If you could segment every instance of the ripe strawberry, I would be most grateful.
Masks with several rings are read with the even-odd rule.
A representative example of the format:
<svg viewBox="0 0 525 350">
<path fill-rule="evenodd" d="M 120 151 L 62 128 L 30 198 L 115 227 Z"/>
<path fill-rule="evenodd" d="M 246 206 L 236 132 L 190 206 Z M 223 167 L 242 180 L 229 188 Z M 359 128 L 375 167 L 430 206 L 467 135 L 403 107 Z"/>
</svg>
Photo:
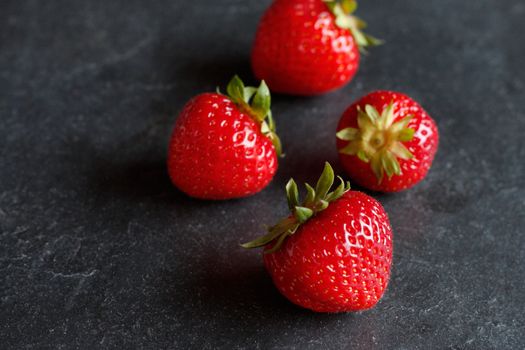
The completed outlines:
<svg viewBox="0 0 525 350">
<path fill-rule="evenodd" d="M 275 0 L 264 15 L 258 27 L 251 56 L 252 65 L 255 75 L 260 79 L 264 79 L 273 91 L 301 95 L 312 95 L 321 94 L 342 87 L 352 79 L 358 68 L 360 57 L 359 51 L 365 51 L 366 47 L 381 44 L 379 40 L 360 31 L 367 26 L 365 22 L 352 15 L 357 7 L 357 1 L 350 0 Z"/>
<path fill-rule="evenodd" d="M 389 91 L 376 91 L 365 96 L 350 106 L 344 113 L 337 128 L 337 146 L 342 164 L 351 178 L 360 185 L 374 191 L 389 192 L 401 191 L 414 185 L 423 179 L 430 168 L 438 146 L 438 130 L 434 121 L 423 109 L 420 105 L 406 95 Z"/>
<path fill-rule="evenodd" d="M 204 93 L 195 97 L 185 105 L 177 120 L 172 134 L 168 152 L 168 171 L 173 183 L 181 190 L 191 196 L 206 199 L 226 199 L 246 196 L 259 192 L 271 181 L 277 169 L 277 157 L 281 151 L 280 141 L 275 132 L 275 128 L 270 108 L 270 93 L 263 80 L 258 88 L 245 86 L 236 75 L 230 82 L 227 88 L 228 96 L 217 93 Z"/>
<path fill-rule="evenodd" d="M 373 307 L 383 295 L 389 279 L 393 249 L 392 232 L 388 217 L 380 203 L 363 193 L 349 190 L 351 185 L 340 178 L 341 184 L 332 192 L 328 192 L 334 181 L 333 169 L 327 162 L 315 189 L 305 183 L 308 193 L 304 202 L 299 204 L 297 184 L 291 178 L 286 187 L 289 206 L 292 214 L 269 229 L 269 234 L 242 246 L 246 248 L 265 246 L 263 258 L 267 269 L 279 291 L 293 303 L 318 312 L 336 312 L 364 310 Z"/>
</svg>

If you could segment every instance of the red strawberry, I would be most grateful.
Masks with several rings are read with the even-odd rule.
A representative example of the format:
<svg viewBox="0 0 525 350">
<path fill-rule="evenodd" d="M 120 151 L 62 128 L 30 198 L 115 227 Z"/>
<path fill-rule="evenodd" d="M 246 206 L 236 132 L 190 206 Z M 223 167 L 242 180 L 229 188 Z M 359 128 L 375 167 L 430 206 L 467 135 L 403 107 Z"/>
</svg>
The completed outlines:
<svg viewBox="0 0 525 350">
<path fill-rule="evenodd" d="M 352 79 L 358 68 L 360 57 L 359 50 L 364 51 L 366 47 L 381 44 L 379 40 L 360 32 L 367 24 L 351 14 L 357 9 L 357 1 L 351 0 L 275 0 L 263 16 L 257 31 L 252 52 L 252 65 L 255 75 L 260 79 L 265 79 L 272 91 L 301 95 L 310 95 L 321 94 L 342 87 Z"/>
<path fill-rule="evenodd" d="M 306 184 L 308 193 L 304 202 L 299 204 L 297 185 L 292 178 L 286 186 L 289 206 L 292 214 L 269 229 L 269 234 L 242 246 L 246 248 L 265 246 L 264 262 L 278 290 L 293 303 L 318 312 L 336 312 L 364 310 L 373 307 L 383 295 L 389 279 L 393 249 L 392 232 L 388 217 L 380 203 L 362 192 L 349 191 L 350 185 L 340 178 L 341 184 L 332 192 L 328 192 L 334 181 L 333 169 L 327 162 L 315 189 Z"/>
<path fill-rule="evenodd" d="M 389 91 L 376 91 L 365 96 L 350 106 L 344 113 L 337 128 L 337 146 L 342 164 L 351 178 L 360 185 L 374 191 L 391 192 L 401 191 L 414 185 L 425 177 L 431 165 L 438 147 L 438 130 L 434 121 L 423 109 L 420 105 L 406 95 Z"/>
<path fill-rule="evenodd" d="M 277 169 L 277 157 L 280 153 L 280 141 L 276 134 L 270 108 L 270 93 L 263 80 L 258 88 L 244 86 L 243 82 L 236 76 L 230 82 L 227 88 L 228 96 L 217 93 L 205 93 L 195 97 L 185 105 L 177 120 L 172 134 L 168 152 L 168 170 L 173 183 L 181 190 L 191 196 L 206 199 L 226 199 L 246 196 L 259 192 L 271 181 Z"/>
</svg>

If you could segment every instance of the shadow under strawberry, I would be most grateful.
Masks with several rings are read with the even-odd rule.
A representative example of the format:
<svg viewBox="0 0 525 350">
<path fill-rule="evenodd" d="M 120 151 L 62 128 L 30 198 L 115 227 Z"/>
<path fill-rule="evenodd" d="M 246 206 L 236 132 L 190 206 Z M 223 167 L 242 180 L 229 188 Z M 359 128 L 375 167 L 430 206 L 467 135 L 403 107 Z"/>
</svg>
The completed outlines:
<svg viewBox="0 0 525 350">
<path fill-rule="evenodd" d="M 132 161 L 128 162 L 105 160 L 100 160 L 95 167 L 94 175 L 91 179 L 94 188 L 102 194 L 128 201 L 148 202 L 157 206 L 174 205 L 181 206 L 204 207 L 213 205 L 213 202 L 196 199 L 188 196 L 174 187 L 169 178 L 164 160 L 163 159 L 148 161 Z"/>
<path fill-rule="evenodd" d="M 285 324 L 292 324 L 298 321 L 315 324 L 320 321 L 324 323 L 339 322 L 342 318 L 348 321 L 354 318 L 354 314 L 319 314 L 296 306 L 283 297 L 274 286 L 262 263 L 257 261 L 250 263 L 241 257 L 232 259 L 241 262 L 234 267 L 226 261 L 215 261 L 209 257 L 202 257 L 200 264 L 203 272 L 197 272 L 193 279 L 184 279 L 188 282 L 181 285 L 172 277 L 166 275 L 163 282 L 168 285 L 159 288 L 168 291 L 160 301 L 175 314 L 180 315 L 186 313 L 191 314 L 183 319 L 191 319 L 192 326 L 199 327 L 203 324 L 220 325 L 219 329 L 235 329 L 236 338 L 249 337 L 259 333 L 268 332 L 268 328 L 278 328 Z M 243 322 L 243 327 L 238 329 L 239 320 Z"/>
<path fill-rule="evenodd" d="M 175 197 L 179 195 L 172 185 L 166 173 L 164 162 L 153 161 L 151 162 L 125 162 L 121 163 L 115 162 L 101 161 L 98 166 L 98 176 L 94 179 L 100 190 L 128 198 L 163 197 L 175 193 Z"/>
</svg>

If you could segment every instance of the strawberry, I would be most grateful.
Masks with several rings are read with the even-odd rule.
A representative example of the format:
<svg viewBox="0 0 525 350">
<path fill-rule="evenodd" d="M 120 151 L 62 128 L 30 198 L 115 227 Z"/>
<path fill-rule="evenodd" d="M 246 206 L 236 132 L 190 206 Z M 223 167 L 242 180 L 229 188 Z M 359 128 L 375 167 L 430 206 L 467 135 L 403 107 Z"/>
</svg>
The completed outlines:
<svg viewBox="0 0 525 350">
<path fill-rule="evenodd" d="M 388 91 L 376 91 L 365 96 L 353 104 L 345 111 L 340 120 L 337 129 L 337 145 L 341 162 L 343 166 L 351 178 L 360 185 L 374 191 L 389 192 L 401 191 L 414 185 L 425 177 L 433 161 L 438 145 L 438 130 L 434 121 L 420 105 L 407 96 L 400 93 Z"/>
<path fill-rule="evenodd" d="M 259 192 L 271 181 L 278 167 L 277 158 L 281 151 L 280 141 L 275 132 L 275 128 L 270 108 L 270 91 L 263 80 L 258 88 L 245 86 L 237 75 L 227 85 L 228 96 L 217 93 L 204 93 L 195 97 L 184 106 L 175 124 L 169 146 L 167 164 L 170 177 L 175 186 L 190 196 L 205 199 L 226 199 L 247 196 Z"/>
<path fill-rule="evenodd" d="M 300 95 L 312 95 L 321 94 L 342 87 L 352 79 L 358 68 L 360 57 L 360 51 L 364 52 L 366 47 L 378 45 L 381 41 L 361 31 L 367 24 L 353 15 L 357 7 L 357 1 L 350 0 L 275 0 L 263 16 L 257 31 L 252 51 L 251 60 L 255 75 L 260 79 L 265 79 L 272 91 Z"/>
<path fill-rule="evenodd" d="M 383 295 L 389 279 L 393 251 L 392 232 L 388 217 L 380 203 L 363 193 L 349 190 L 351 186 L 339 177 L 341 183 L 333 192 L 329 192 L 334 180 L 334 172 L 327 162 L 315 189 L 306 184 L 307 195 L 303 203 L 299 204 L 297 184 L 291 179 L 286 186 L 289 207 L 292 214 L 269 229 L 269 234 L 243 245 L 246 249 L 265 246 L 263 257 L 265 265 L 279 291 L 293 303 L 317 312 L 338 312 L 363 310 L 373 307 Z"/>
</svg>

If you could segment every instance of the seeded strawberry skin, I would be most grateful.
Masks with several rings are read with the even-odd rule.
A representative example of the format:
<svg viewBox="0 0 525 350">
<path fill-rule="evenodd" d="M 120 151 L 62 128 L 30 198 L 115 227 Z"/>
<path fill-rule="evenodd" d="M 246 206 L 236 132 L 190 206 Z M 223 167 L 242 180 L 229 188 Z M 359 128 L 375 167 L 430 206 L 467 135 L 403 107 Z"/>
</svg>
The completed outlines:
<svg viewBox="0 0 525 350">
<path fill-rule="evenodd" d="M 369 163 L 364 162 L 354 155 L 339 154 L 341 164 L 354 183 L 371 190 L 381 192 L 398 192 L 412 187 L 425 178 L 432 165 L 439 143 L 439 135 L 436 123 L 424 109 L 418 103 L 408 96 L 398 92 L 379 90 L 366 95 L 348 107 L 342 116 L 337 127 L 337 131 L 350 127 L 357 128 L 357 107 L 364 108 L 367 104 L 374 106 L 380 113 L 390 103 L 394 101 L 395 121 L 398 121 L 409 115 L 413 116 L 408 126 L 415 130 L 413 139 L 403 143 L 412 154 L 414 158 L 408 160 L 398 159 L 401 170 L 401 175 L 394 175 L 390 179 L 385 176 L 380 183 L 374 174 Z M 336 142 L 338 151 L 348 143 L 337 138 Z"/>
<path fill-rule="evenodd" d="M 355 75 L 358 69 L 360 58 L 359 49 L 349 30 L 340 28 L 335 25 L 335 18 L 322 0 L 275 0 L 265 14 L 259 24 L 254 43 L 251 56 L 252 66 L 255 76 L 266 81 L 272 91 L 283 93 L 299 95 L 313 95 L 322 94 L 340 88 L 349 82 Z"/>
<path fill-rule="evenodd" d="M 276 252 L 263 255 L 264 263 L 279 291 L 292 302 L 300 306 L 318 312 L 340 312 L 365 310 L 375 306 L 386 290 L 390 275 L 393 250 L 393 235 L 388 217 L 381 204 L 371 197 L 361 192 L 349 191 L 299 228 L 296 233 L 287 238 L 282 247 Z M 265 250 L 272 249 L 268 245 Z"/>
<path fill-rule="evenodd" d="M 272 179 L 278 167 L 277 156 L 272 142 L 260 132 L 260 127 L 251 117 L 244 113 L 226 96 L 215 93 L 205 93 L 195 97 L 184 106 L 177 119 L 170 141 L 168 152 L 168 172 L 174 185 L 190 196 L 205 199 L 228 199 L 249 196 L 261 191 Z"/>
</svg>

